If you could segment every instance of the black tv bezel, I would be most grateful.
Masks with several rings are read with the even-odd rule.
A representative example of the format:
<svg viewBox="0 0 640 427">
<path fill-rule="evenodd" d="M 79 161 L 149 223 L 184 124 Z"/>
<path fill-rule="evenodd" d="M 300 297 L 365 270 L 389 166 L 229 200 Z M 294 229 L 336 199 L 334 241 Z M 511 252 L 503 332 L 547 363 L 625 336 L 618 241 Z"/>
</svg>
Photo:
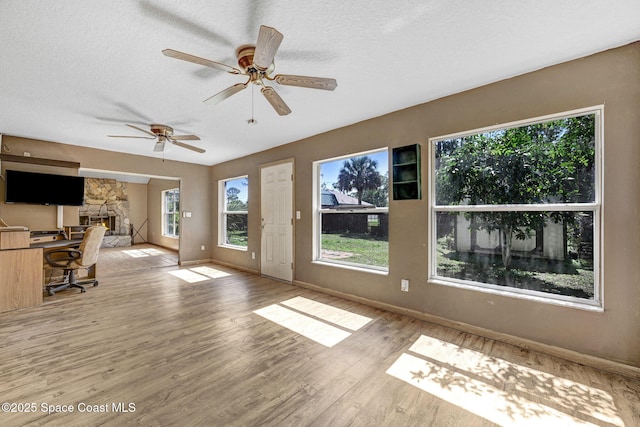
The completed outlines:
<svg viewBox="0 0 640 427">
<path fill-rule="evenodd" d="M 50 206 L 82 206 L 84 203 L 84 177 L 72 175 L 66 175 L 16 170 L 5 170 L 5 204 L 24 204 Z"/>
</svg>

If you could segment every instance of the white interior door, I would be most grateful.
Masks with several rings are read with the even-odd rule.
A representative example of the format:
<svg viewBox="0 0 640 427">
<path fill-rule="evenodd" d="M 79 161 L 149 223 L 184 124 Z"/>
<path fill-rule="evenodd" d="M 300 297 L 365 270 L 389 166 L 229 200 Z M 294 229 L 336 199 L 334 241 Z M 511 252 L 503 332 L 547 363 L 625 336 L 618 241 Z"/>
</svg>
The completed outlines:
<svg viewBox="0 0 640 427">
<path fill-rule="evenodd" d="M 261 274 L 287 281 L 292 281 L 293 277 L 293 166 L 292 162 L 288 162 L 261 168 Z"/>
</svg>

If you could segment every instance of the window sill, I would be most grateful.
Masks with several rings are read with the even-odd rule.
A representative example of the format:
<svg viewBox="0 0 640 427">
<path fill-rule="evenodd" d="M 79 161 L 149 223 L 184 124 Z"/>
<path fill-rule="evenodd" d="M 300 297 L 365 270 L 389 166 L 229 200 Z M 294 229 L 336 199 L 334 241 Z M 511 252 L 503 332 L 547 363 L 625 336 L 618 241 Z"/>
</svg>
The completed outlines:
<svg viewBox="0 0 640 427">
<path fill-rule="evenodd" d="M 178 240 L 179 238 L 179 236 L 171 235 L 162 234 L 163 239 L 164 238 L 168 238 Z"/>
<path fill-rule="evenodd" d="M 236 250 L 240 251 L 244 251 L 244 252 L 248 251 L 248 247 L 240 246 L 225 244 L 219 244 L 218 247 L 228 249 Z"/>
<path fill-rule="evenodd" d="M 601 302 L 585 300 L 584 302 L 566 299 L 559 299 L 547 297 L 540 295 L 534 295 L 527 293 L 520 292 L 516 289 L 507 288 L 504 290 L 486 286 L 469 284 L 451 281 L 440 278 L 433 277 L 428 279 L 428 284 L 433 284 L 480 292 L 507 297 L 542 303 L 545 304 L 555 305 L 567 308 L 576 309 L 597 313 L 604 313 L 604 307 L 602 307 Z"/>
<path fill-rule="evenodd" d="M 354 265 L 335 262 L 331 262 L 320 260 L 316 260 L 311 263 L 315 264 L 327 266 L 347 269 L 361 272 L 365 273 L 369 273 L 388 276 L 388 269 L 383 269 L 379 267 L 374 267 L 366 268 L 368 267 Z"/>
</svg>

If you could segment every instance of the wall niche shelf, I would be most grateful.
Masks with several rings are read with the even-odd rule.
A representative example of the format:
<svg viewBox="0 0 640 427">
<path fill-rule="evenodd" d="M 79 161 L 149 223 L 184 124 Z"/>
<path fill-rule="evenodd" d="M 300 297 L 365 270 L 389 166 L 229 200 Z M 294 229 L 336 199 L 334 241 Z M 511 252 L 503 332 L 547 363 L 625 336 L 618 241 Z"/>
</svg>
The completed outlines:
<svg viewBox="0 0 640 427">
<path fill-rule="evenodd" d="M 394 200 L 400 200 L 421 199 L 420 144 L 416 144 L 407 146 L 392 148 L 392 154 L 393 197 Z"/>
</svg>

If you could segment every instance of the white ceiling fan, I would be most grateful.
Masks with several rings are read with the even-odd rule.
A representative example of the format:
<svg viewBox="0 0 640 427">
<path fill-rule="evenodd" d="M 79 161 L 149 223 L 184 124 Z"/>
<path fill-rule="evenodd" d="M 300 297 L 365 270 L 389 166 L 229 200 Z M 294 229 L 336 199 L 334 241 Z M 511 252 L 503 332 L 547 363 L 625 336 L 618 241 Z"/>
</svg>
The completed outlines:
<svg viewBox="0 0 640 427">
<path fill-rule="evenodd" d="M 150 124 L 150 131 L 141 128 L 130 124 L 125 125 L 151 136 L 135 136 L 113 135 L 108 135 L 109 137 L 120 138 L 130 138 L 153 139 L 157 139 L 153 151 L 158 152 L 163 152 L 165 148 L 165 143 L 168 141 L 177 146 L 201 153 L 207 152 L 204 149 L 181 142 L 183 140 L 201 140 L 197 135 L 173 135 L 173 129 L 169 126 L 161 124 Z"/>
<path fill-rule="evenodd" d="M 285 85 L 327 90 L 333 91 L 337 86 L 336 79 L 328 78 L 279 74 L 271 76 L 275 68 L 273 60 L 283 38 L 282 34 L 273 28 L 262 25 L 260 28 L 256 45 L 242 45 L 236 51 L 239 68 L 170 49 L 166 49 L 161 52 L 166 56 L 224 71 L 233 74 L 244 75 L 249 78 L 243 83 L 236 84 L 208 98 L 204 102 L 216 104 L 246 88 L 252 83 L 261 87 L 261 92 L 279 115 L 286 115 L 292 112 L 273 87 L 267 85 L 265 81 L 274 81 L 280 84 Z"/>
</svg>

